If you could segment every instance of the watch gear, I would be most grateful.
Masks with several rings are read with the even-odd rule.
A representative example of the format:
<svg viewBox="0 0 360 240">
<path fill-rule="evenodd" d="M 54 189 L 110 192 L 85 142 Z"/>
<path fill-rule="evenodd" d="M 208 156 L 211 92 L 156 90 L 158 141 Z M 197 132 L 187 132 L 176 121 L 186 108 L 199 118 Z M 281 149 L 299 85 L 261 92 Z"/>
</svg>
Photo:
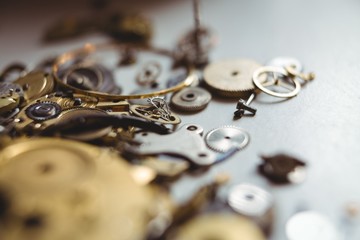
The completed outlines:
<svg viewBox="0 0 360 240">
<path fill-rule="evenodd" d="M 211 100 L 211 94 L 207 91 L 201 88 L 197 87 L 188 87 L 190 88 L 185 88 L 175 93 L 174 94 L 171 99 L 171 103 L 173 107 L 179 110 L 190 112 L 195 111 L 199 111 L 205 108 Z"/>
<path fill-rule="evenodd" d="M 253 60 L 249 59 L 235 59 L 233 60 L 224 60 L 212 63 L 207 66 L 204 71 L 204 79 L 205 83 L 209 86 L 211 90 L 220 95 L 226 97 L 245 97 L 256 88 L 252 80 L 253 72 L 262 65 Z M 265 78 L 262 78 L 261 81 L 265 81 Z"/>
<path fill-rule="evenodd" d="M 49 101 L 46 101 L 42 102 L 38 102 L 33 104 L 26 108 L 25 112 L 27 116 L 31 119 L 35 121 L 44 121 L 50 119 L 55 118 L 60 114 L 61 110 L 61 106 L 55 102 Z"/>
<path fill-rule="evenodd" d="M 208 147 L 215 151 L 220 152 L 226 152 L 233 148 L 240 150 L 246 147 L 250 140 L 250 135 L 244 130 L 240 128 L 233 126 L 223 126 L 212 130 L 207 133 L 205 137 L 205 141 Z"/>
</svg>

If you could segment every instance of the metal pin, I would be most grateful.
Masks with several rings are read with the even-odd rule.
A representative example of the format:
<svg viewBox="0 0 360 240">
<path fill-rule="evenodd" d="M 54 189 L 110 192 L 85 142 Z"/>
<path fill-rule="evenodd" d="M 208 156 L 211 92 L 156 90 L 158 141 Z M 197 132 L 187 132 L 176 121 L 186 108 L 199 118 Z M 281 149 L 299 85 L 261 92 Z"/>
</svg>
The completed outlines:
<svg viewBox="0 0 360 240">
<path fill-rule="evenodd" d="M 249 106 L 251 102 L 252 102 L 256 95 L 255 93 L 252 93 L 246 102 L 245 101 L 244 99 L 239 99 L 238 103 L 237 104 L 237 109 L 234 113 L 234 118 L 240 118 L 245 115 L 245 111 L 250 112 L 249 116 L 253 116 L 255 115 L 257 110 L 256 109 Z"/>
<path fill-rule="evenodd" d="M 200 54 L 200 21 L 199 4 L 199 0 L 193 0 L 193 7 L 194 19 L 195 29 L 194 36 L 196 52 L 196 53 L 197 58 Z"/>
</svg>

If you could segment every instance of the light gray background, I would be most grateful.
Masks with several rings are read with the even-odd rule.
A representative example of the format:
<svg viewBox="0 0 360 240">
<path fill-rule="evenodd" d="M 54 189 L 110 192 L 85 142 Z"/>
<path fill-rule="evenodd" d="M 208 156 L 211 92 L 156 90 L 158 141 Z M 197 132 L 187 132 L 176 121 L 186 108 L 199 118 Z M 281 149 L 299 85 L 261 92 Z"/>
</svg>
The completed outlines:
<svg viewBox="0 0 360 240">
<path fill-rule="evenodd" d="M 343 226 L 344 205 L 355 200 L 360 203 L 360 146 L 360 97 L 359 88 L 360 66 L 360 0 L 349 0 L 203 0 L 201 6 L 204 25 L 209 26 L 218 36 L 219 42 L 211 55 L 212 61 L 231 58 L 250 58 L 264 64 L 269 60 L 278 56 L 290 56 L 298 58 L 303 64 L 306 70 L 316 71 L 317 79 L 306 85 L 297 97 L 281 103 L 268 103 L 271 99 L 261 96 L 251 104 L 258 109 L 256 117 L 232 121 L 236 101 L 222 101 L 215 98 L 203 112 L 193 115 L 182 116 L 183 123 L 196 123 L 202 125 L 206 131 L 224 125 L 235 125 L 246 129 L 251 135 L 251 143 L 247 148 L 221 164 L 215 166 L 205 175 L 198 177 L 184 177 L 173 187 L 173 194 L 179 201 L 187 199 L 200 185 L 210 180 L 212 176 L 218 172 L 228 172 L 232 177 L 231 183 L 222 192 L 223 196 L 230 185 L 245 182 L 255 183 L 274 194 L 276 201 L 276 216 L 275 227 L 271 239 L 276 240 L 286 240 L 284 229 L 287 219 L 297 211 L 305 209 L 318 211 L 326 215 L 339 227 Z M 85 16 L 93 11 L 87 7 L 87 1 L 21 1 L 0 0 L 0 69 L 15 60 L 22 61 L 32 66 L 45 57 L 54 55 L 79 47 L 86 42 L 102 42 L 108 38 L 97 34 L 92 34 L 72 40 L 54 44 L 43 45 L 40 40 L 44 29 L 55 20 L 68 15 Z M 167 48 L 172 48 L 182 33 L 192 27 L 191 0 L 182 1 L 153 1 L 113 2 L 122 9 L 141 11 L 152 20 L 155 28 L 153 44 Z M 306 161 L 309 167 L 308 179 L 300 185 L 274 186 L 257 174 L 256 168 L 260 161 L 259 154 L 273 154 L 281 152 L 292 154 Z M 360 219 L 353 221 L 352 233 L 345 239 L 360 240 Z"/>
</svg>

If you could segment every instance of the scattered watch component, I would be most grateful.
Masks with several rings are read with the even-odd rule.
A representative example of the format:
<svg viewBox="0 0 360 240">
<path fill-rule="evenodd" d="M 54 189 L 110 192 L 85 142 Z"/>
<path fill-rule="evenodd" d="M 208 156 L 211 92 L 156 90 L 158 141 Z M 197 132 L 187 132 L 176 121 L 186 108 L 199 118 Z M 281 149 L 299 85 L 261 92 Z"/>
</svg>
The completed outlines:
<svg viewBox="0 0 360 240">
<path fill-rule="evenodd" d="M 207 91 L 201 88 L 197 87 L 188 87 L 190 88 L 185 88 L 175 93 L 174 94 L 171 99 L 171 103 L 173 107 L 179 110 L 188 112 L 199 111 L 205 109 L 208 104 L 211 100 L 211 94 Z"/>
<path fill-rule="evenodd" d="M 109 115 L 104 111 L 99 109 L 93 108 L 84 108 L 71 108 L 61 112 L 61 114 L 55 119 L 43 122 L 38 126 L 38 130 L 40 135 L 55 135 L 60 136 L 64 138 L 81 141 L 89 141 L 101 138 L 108 134 L 112 131 L 112 125 L 99 123 L 94 126 L 87 124 L 85 119 L 90 117 L 104 117 Z M 83 119 L 81 125 L 74 123 L 74 119 L 80 119 L 79 118 Z"/>
<path fill-rule="evenodd" d="M 200 68 L 204 66 L 208 63 L 209 57 L 208 55 L 216 43 L 216 39 L 208 28 L 201 26 L 200 18 L 199 5 L 199 0 L 193 0 L 193 8 L 194 28 L 192 29 L 181 38 L 178 43 L 174 55 L 177 60 L 178 64 L 191 65 Z"/>
<path fill-rule="evenodd" d="M 201 187 L 191 196 L 189 200 L 182 204 L 180 204 L 174 212 L 173 222 L 170 229 L 176 227 L 189 220 L 208 208 L 216 199 L 217 195 L 217 191 L 230 180 L 230 176 L 226 173 L 218 173 L 211 182 Z"/>
<path fill-rule="evenodd" d="M 218 239 L 225 240 L 238 240 L 242 239 L 247 240 L 264 240 L 266 239 L 261 230 L 258 226 L 249 220 L 241 216 L 232 214 L 220 213 L 211 213 L 202 215 L 196 217 L 187 222 L 177 230 L 175 234 L 168 239 L 179 240 L 192 239 L 201 240 Z"/>
<path fill-rule="evenodd" d="M 53 92 L 55 85 L 55 81 L 52 75 L 44 72 L 42 71 L 32 71 L 34 72 L 30 72 L 24 76 L 17 79 L 14 83 L 18 84 L 22 87 L 24 94 L 24 96 L 25 104 L 34 101 L 34 100 L 52 92 Z"/>
<path fill-rule="evenodd" d="M 299 183 L 304 181 L 306 177 L 306 166 L 305 162 L 288 155 L 282 154 L 271 156 L 262 156 L 263 163 L 258 166 L 259 172 L 266 177 L 271 181 L 275 183 L 285 184 L 288 183 Z"/>
<path fill-rule="evenodd" d="M 55 102 L 47 101 L 49 102 L 46 101 L 42 102 L 37 102 L 27 107 L 25 111 L 26 115 L 31 119 L 35 121 L 44 121 L 53 118 L 55 118 L 60 114 L 61 110 L 61 106 Z"/>
<path fill-rule="evenodd" d="M 141 132 L 135 135 L 134 140 L 142 143 L 138 146 L 129 146 L 127 151 L 143 156 L 161 154 L 178 156 L 183 157 L 191 162 L 196 165 L 201 166 L 208 166 L 216 162 L 216 155 L 212 151 L 208 150 L 201 136 L 203 132 L 203 128 L 201 126 L 193 124 L 189 124 L 183 126 L 176 131 L 170 134 L 164 135 L 160 135 L 153 133 L 145 132 Z"/>
<path fill-rule="evenodd" d="M 133 179 L 129 172 L 130 168 L 124 159 L 109 150 L 78 142 L 53 138 L 34 138 L 26 140 L 13 142 L 2 150 L 0 154 L 0 175 L 1 189 L 0 198 L 8 204 L 2 205 L 2 210 L 6 212 L 0 219 L 1 239 L 6 240 L 15 239 L 25 239 L 32 238 L 41 240 L 50 239 L 65 239 L 71 236 L 79 240 L 86 239 L 90 240 L 101 239 L 122 239 L 127 240 L 144 239 L 146 234 L 146 219 L 151 219 L 155 199 L 148 188 L 138 185 Z"/>
<path fill-rule="evenodd" d="M 232 187 L 229 192 L 228 197 L 228 203 L 231 208 L 236 212 L 242 215 L 250 218 L 260 226 L 265 232 L 270 233 L 271 227 L 273 220 L 273 213 L 274 200 L 271 194 L 263 189 L 251 184 L 239 184 Z"/>
<path fill-rule="evenodd" d="M 147 62 L 141 69 L 136 78 L 137 83 L 142 86 L 154 86 L 158 85 L 158 79 L 161 73 L 161 66 L 158 62 L 150 61 L 152 62 Z"/>
<path fill-rule="evenodd" d="M 242 99 L 239 99 L 239 100 L 236 107 L 237 109 L 234 113 L 234 118 L 240 118 L 243 116 L 255 116 L 257 110 L 256 109 L 249 106 L 250 104 L 254 99 L 256 95 L 255 93 L 252 93 L 250 96 L 246 101 Z"/>
<path fill-rule="evenodd" d="M 153 122 L 157 122 L 163 124 L 169 124 L 176 125 L 180 123 L 181 121 L 180 117 L 171 112 L 166 101 L 164 97 L 155 97 L 147 99 L 149 104 L 144 106 L 142 105 L 131 105 L 130 108 L 130 112 L 136 116 L 140 117 Z"/>
<path fill-rule="evenodd" d="M 98 63 L 88 62 L 82 62 L 71 66 L 69 69 L 64 70 L 64 73 L 62 77 L 65 84 L 67 84 L 73 87 L 88 91 L 96 91 L 113 94 L 117 94 L 121 93 L 121 88 L 115 84 L 115 81 L 113 75 L 110 70 L 109 70 L 104 66 Z"/>
<path fill-rule="evenodd" d="M 144 166 L 146 166 L 154 170 L 156 173 L 158 177 L 169 179 L 174 179 L 178 177 L 183 173 L 190 168 L 190 164 L 189 163 L 185 161 L 167 160 L 154 157 L 147 157 L 144 159 L 140 160 L 140 164 Z"/>
<path fill-rule="evenodd" d="M 16 108 L 17 108 L 21 101 L 23 96 L 23 92 L 21 87 L 17 84 L 4 82 L 0 82 L 0 114 L 4 114 L 11 111 Z"/>
<path fill-rule="evenodd" d="M 338 229 L 335 226 L 327 217 L 317 212 L 311 211 L 305 211 L 297 213 L 289 219 L 286 225 L 286 233 L 288 240 L 320 240 L 318 239 L 325 240 L 337 240 L 341 239 Z"/>
<path fill-rule="evenodd" d="M 224 153 L 232 149 L 240 150 L 246 147 L 250 140 L 250 135 L 244 130 L 240 128 L 233 126 L 224 126 L 213 129 L 206 134 L 205 139 L 206 145 L 210 148 L 215 151 Z"/>
<path fill-rule="evenodd" d="M 280 67 L 264 66 L 266 67 L 261 67 L 255 70 L 253 74 L 253 82 L 258 89 L 267 94 L 275 97 L 284 98 L 290 98 L 295 96 L 299 93 L 301 89 L 301 85 L 298 79 L 301 79 L 305 81 L 309 81 L 315 79 L 315 74 L 311 72 L 311 73 L 306 74 L 298 72 L 292 67 L 286 67 L 284 68 Z M 291 85 L 287 83 L 289 81 L 284 81 L 283 78 L 278 76 L 282 76 L 291 81 Z M 261 81 L 265 75 L 267 80 L 268 81 Z M 268 80 L 271 74 L 273 79 Z M 272 89 L 276 87 L 278 89 Z"/>
<path fill-rule="evenodd" d="M 204 71 L 204 81 L 213 91 L 221 96 L 228 97 L 246 97 L 256 88 L 252 80 L 253 74 L 255 70 L 262 66 L 254 60 L 246 59 L 237 59 L 235 60 L 225 60 L 212 63 L 207 66 Z M 259 81 L 262 82 L 266 80 L 265 76 L 260 76 Z"/>
<path fill-rule="evenodd" d="M 18 62 L 14 62 L 5 67 L 0 73 L 0 82 L 12 82 L 22 76 L 26 74 L 26 70 L 27 68 L 25 64 L 23 63 Z"/>
<path fill-rule="evenodd" d="M 283 68 L 288 67 L 292 67 L 297 71 L 302 73 L 303 67 L 301 63 L 298 59 L 291 57 L 277 57 L 275 58 L 270 60 L 266 65 L 269 66 L 281 67 Z"/>
</svg>

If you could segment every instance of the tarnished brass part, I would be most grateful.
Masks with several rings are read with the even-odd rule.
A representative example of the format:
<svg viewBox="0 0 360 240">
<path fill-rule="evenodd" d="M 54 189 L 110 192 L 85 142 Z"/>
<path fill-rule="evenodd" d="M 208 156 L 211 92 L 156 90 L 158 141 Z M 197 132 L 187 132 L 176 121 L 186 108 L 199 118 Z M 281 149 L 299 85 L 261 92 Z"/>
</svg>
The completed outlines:
<svg viewBox="0 0 360 240">
<path fill-rule="evenodd" d="M 217 190 L 229 180 L 229 175 L 223 173 L 216 176 L 214 180 L 210 183 L 202 187 L 183 205 L 178 207 L 174 214 L 174 225 L 179 224 L 189 219 L 205 208 L 209 203 L 213 201 L 216 196 Z"/>
<path fill-rule="evenodd" d="M 24 76 L 17 79 L 14 83 L 18 84 L 23 87 L 25 104 L 26 104 L 34 100 L 52 92 L 53 91 L 55 86 L 55 82 L 53 76 L 49 74 L 42 71 L 32 71 L 34 72 L 30 72 Z"/>
<path fill-rule="evenodd" d="M 164 116 L 160 111 L 152 106 L 144 105 L 131 105 L 130 108 L 131 113 L 139 117 L 146 119 L 150 121 L 157 122 L 163 124 L 171 124 L 176 125 L 180 123 L 181 121 L 180 117 L 171 112 L 169 116 Z"/>
<path fill-rule="evenodd" d="M 196 240 L 207 240 L 211 239 L 222 240 L 264 240 L 266 239 L 259 227 L 246 218 L 234 214 L 218 213 L 213 213 L 209 214 L 201 215 L 191 220 L 184 225 L 179 228 L 168 240 Z"/>
<path fill-rule="evenodd" d="M 179 176 L 187 170 L 188 170 L 190 166 L 189 162 L 180 160 L 178 161 L 173 161 L 165 160 L 154 157 L 145 157 L 147 158 L 141 160 L 140 163 L 142 165 L 150 168 L 154 170 L 159 177 L 171 178 L 175 178 Z"/>
<path fill-rule="evenodd" d="M 253 60 L 249 59 L 236 59 L 234 60 L 225 60 L 212 63 L 207 66 L 204 71 L 204 81 L 210 88 L 212 90 L 219 95 L 227 97 L 246 97 L 256 88 L 252 80 L 253 72 L 261 66 L 260 64 Z M 264 75 L 259 81 L 261 82 L 265 81 Z"/>
<path fill-rule="evenodd" d="M 144 94 L 117 95 L 94 91 L 84 90 L 66 84 L 60 79 L 59 75 L 59 71 L 62 65 L 68 63 L 72 61 L 80 56 L 87 56 L 93 53 L 100 51 L 110 50 L 119 51 L 130 47 L 132 47 L 128 45 L 112 44 L 108 44 L 98 45 L 87 44 L 83 48 L 65 53 L 58 57 L 53 67 L 54 76 L 58 84 L 64 87 L 72 90 L 77 93 L 99 97 L 100 99 L 111 100 L 138 99 L 164 95 L 168 93 L 173 92 L 180 90 L 185 87 L 190 86 L 197 78 L 196 74 L 194 73 L 192 69 L 188 69 L 188 76 L 181 82 L 176 86 Z M 134 49 L 162 54 L 163 55 L 171 57 L 171 53 L 161 49 L 153 49 L 146 47 L 133 47 Z"/>
<path fill-rule="evenodd" d="M 125 101 L 112 102 L 101 102 L 97 99 L 99 98 L 79 94 L 75 94 L 71 97 L 65 97 L 57 96 L 57 94 L 51 94 L 44 97 L 37 99 L 20 111 L 20 112 L 15 120 L 15 127 L 18 131 L 22 131 L 26 127 L 34 123 L 40 123 L 34 127 L 39 130 L 43 129 L 51 124 L 56 123 L 63 120 L 73 112 L 63 112 L 70 109 L 79 108 L 89 108 L 105 110 L 110 110 L 116 112 L 128 112 L 129 108 L 129 104 Z M 27 110 L 32 104 L 41 103 L 41 102 L 48 103 L 53 102 L 57 104 L 61 107 L 61 112 L 57 118 L 45 121 L 38 121 L 35 119 L 30 118 L 27 114 Z M 96 114 L 95 112 L 91 114 Z M 106 135 L 107 133 L 103 134 Z"/>
<path fill-rule="evenodd" d="M 150 189 L 137 184 L 130 175 L 127 163 L 115 153 L 108 150 L 73 141 L 50 138 L 41 138 L 15 142 L 1 150 L 0 155 L 0 168 L 1 198 L 9 204 L 2 205 L 2 214 L 0 228 L 2 240 L 18 240 L 29 239 L 48 240 L 77 239 L 75 240 L 122 239 L 126 240 L 145 239 L 147 223 L 158 212 L 153 207 L 154 196 Z"/>
<path fill-rule="evenodd" d="M 9 96 L 2 96 L 0 99 L 0 114 L 2 114 L 12 110 L 18 106 L 20 102 L 20 96 L 16 93 L 14 93 Z"/>
</svg>

